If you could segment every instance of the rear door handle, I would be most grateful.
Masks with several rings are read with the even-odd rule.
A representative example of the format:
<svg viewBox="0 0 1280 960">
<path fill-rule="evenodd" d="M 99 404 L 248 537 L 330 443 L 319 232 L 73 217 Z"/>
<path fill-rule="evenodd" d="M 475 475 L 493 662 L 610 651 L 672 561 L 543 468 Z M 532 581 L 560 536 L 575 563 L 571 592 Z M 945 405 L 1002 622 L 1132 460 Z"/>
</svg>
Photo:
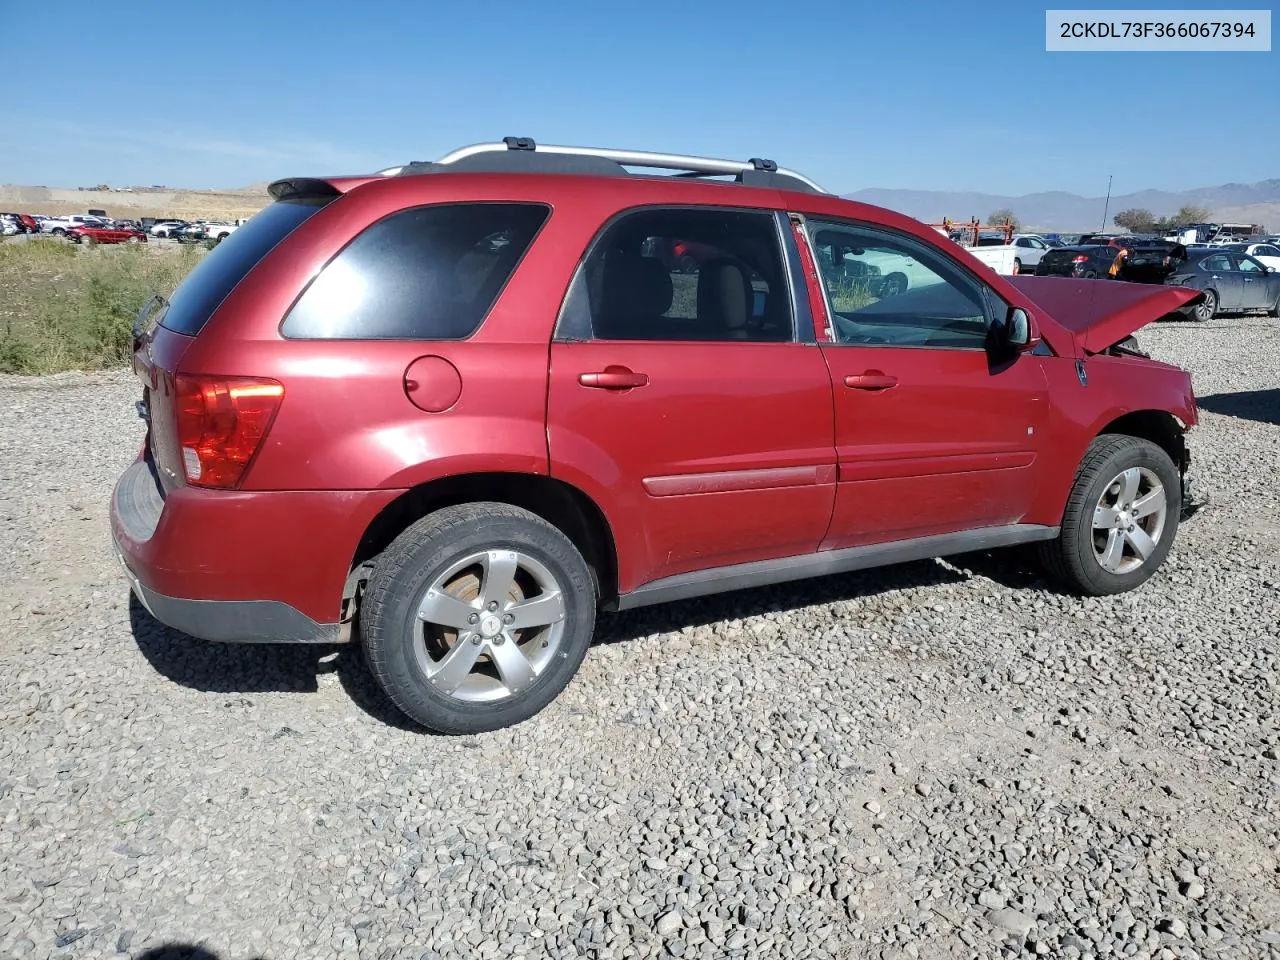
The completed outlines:
<svg viewBox="0 0 1280 960">
<path fill-rule="evenodd" d="M 649 381 L 648 375 L 642 373 L 634 372 L 625 367 L 611 365 L 603 371 L 579 374 L 579 383 L 585 387 L 614 390 L 622 390 L 645 386 Z"/>
<path fill-rule="evenodd" d="M 856 375 L 851 375 L 844 378 L 845 386 L 855 389 L 870 390 L 881 390 L 891 388 L 897 385 L 898 377 L 884 374 L 877 371 Z"/>
</svg>

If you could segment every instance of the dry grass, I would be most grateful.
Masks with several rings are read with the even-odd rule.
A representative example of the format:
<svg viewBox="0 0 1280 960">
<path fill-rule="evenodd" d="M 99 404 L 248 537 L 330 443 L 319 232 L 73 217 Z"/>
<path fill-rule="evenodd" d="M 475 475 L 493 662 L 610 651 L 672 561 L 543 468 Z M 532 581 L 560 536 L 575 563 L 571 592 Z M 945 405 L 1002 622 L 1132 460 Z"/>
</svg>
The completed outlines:
<svg viewBox="0 0 1280 960">
<path fill-rule="evenodd" d="M 163 249 L 129 245 L 82 248 L 62 240 L 37 239 L 27 243 L 0 243 L 0 372 L 38 374 L 74 369 L 100 369 L 129 363 L 132 323 L 141 306 L 155 293 L 170 294 L 206 251 L 201 246 Z"/>
</svg>

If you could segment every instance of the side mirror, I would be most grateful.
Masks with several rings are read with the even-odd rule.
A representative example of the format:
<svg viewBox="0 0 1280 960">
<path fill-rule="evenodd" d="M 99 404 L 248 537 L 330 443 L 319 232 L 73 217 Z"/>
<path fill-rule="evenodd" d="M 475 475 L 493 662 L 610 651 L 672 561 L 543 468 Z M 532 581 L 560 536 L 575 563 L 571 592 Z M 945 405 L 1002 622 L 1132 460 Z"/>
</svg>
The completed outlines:
<svg viewBox="0 0 1280 960">
<path fill-rule="evenodd" d="M 993 331 L 995 353 L 1010 359 L 1017 354 L 1029 351 L 1035 348 L 1040 342 L 1039 334 L 1030 315 L 1022 307 L 1010 307 L 1003 323 L 997 324 Z"/>
<path fill-rule="evenodd" d="M 1015 307 L 1010 310 L 1006 328 L 1008 345 L 1015 350 L 1021 351 L 1030 349 L 1037 345 L 1039 341 L 1038 331 L 1034 329 L 1031 318 L 1025 310 L 1019 307 Z"/>
</svg>

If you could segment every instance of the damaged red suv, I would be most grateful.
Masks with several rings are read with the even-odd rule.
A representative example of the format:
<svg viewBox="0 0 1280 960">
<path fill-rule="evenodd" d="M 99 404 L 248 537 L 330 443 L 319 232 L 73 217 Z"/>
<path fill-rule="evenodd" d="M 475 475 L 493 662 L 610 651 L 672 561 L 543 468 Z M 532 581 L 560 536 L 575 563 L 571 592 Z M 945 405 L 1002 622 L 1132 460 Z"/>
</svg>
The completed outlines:
<svg viewBox="0 0 1280 960">
<path fill-rule="evenodd" d="M 840 198 L 776 164 L 543 145 L 514 137 L 366 176 L 278 180 L 269 189 L 274 202 L 210 253 L 167 301 L 157 297 L 138 317 L 133 350 L 148 438 L 112 493 L 112 534 L 136 595 L 158 621 L 212 642 L 361 642 L 374 676 L 401 711 L 428 729 L 459 734 L 513 725 L 540 711 L 568 685 L 590 646 L 597 613 L 893 563 L 1021 544 L 1038 544 L 1048 570 L 1075 591 L 1099 596 L 1134 589 L 1157 571 L 1172 546 L 1186 497 L 1187 431 L 1198 418 L 1189 374 L 1141 354 L 1130 334 L 1200 296 L 1182 288 L 1044 277 L 1003 277 L 914 219 Z M 659 255 L 674 248 L 700 251 L 692 263 Z"/>
</svg>

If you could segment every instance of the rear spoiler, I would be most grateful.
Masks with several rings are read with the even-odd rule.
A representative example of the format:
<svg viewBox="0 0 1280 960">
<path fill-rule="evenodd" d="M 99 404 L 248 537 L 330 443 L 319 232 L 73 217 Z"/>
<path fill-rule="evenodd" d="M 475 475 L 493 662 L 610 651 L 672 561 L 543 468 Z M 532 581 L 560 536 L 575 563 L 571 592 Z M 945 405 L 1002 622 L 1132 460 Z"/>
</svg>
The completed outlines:
<svg viewBox="0 0 1280 960">
<path fill-rule="evenodd" d="M 337 197 L 362 184 L 383 178 L 377 175 L 346 175 L 329 177 L 304 177 L 280 179 L 268 184 L 267 193 L 276 201 L 291 199 L 323 197 Z"/>
</svg>

